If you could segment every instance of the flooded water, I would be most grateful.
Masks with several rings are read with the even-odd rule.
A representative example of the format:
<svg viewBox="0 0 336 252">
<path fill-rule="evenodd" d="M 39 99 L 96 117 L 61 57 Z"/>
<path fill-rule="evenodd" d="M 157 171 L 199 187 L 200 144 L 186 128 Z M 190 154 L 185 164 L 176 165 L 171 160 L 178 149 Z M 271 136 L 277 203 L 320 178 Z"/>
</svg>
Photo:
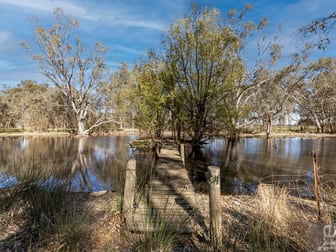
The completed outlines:
<svg viewBox="0 0 336 252">
<path fill-rule="evenodd" d="M 131 139 L 126 136 L 117 136 L 113 137 L 9 137 L 0 139 L 0 188 L 10 186 L 25 178 L 38 170 L 38 176 L 41 175 L 46 180 L 67 181 L 69 190 L 74 191 L 89 191 L 112 190 L 118 190 L 119 182 L 124 173 L 127 160 L 130 158 L 131 152 L 128 144 Z"/>
<path fill-rule="evenodd" d="M 0 188 L 7 187 L 23 180 L 32 173 L 39 173 L 47 181 L 68 181 L 68 190 L 77 191 L 119 190 L 124 177 L 126 163 L 133 154 L 128 143 L 135 137 L 121 136 L 103 136 L 99 137 L 9 137 L 0 138 Z M 190 148 L 186 147 L 186 164 L 192 180 L 198 182 L 206 181 L 204 174 L 208 165 L 216 165 L 221 167 L 222 193 L 252 193 L 260 182 L 279 181 L 291 181 L 296 178 L 302 179 L 306 182 L 311 182 L 313 177 L 311 151 L 316 150 L 323 181 L 330 180 L 336 180 L 336 139 L 284 138 L 280 139 L 244 138 L 234 145 L 228 145 L 224 138 L 215 138 L 197 152 L 192 152 Z M 137 160 L 137 171 L 141 176 L 138 182 L 145 183 L 145 178 L 151 164 L 151 161 L 146 153 L 136 151 L 134 155 Z"/>
<path fill-rule="evenodd" d="M 260 182 L 286 183 L 311 184 L 313 181 L 313 165 L 311 153 L 314 149 L 317 154 L 317 159 L 322 182 L 332 181 L 336 181 L 336 138 L 323 138 L 315 139 L 314 138 L 281 138 L 275 139 L 253 138 L 243 138 L 234 145 L 229 145 L 224 138 L 211 139 L 208 144 L 203 147 L 197 153 L 192 152 L 191 148 L 187 148 L 186 155 L 187 163 L 187 167 L 194 181 L 204 182 L 205 178 L 204 173 L 209 165 L 215 165 L 221 167 L 221 185 L 223 193 L 253 193 Z"/>
</svg>

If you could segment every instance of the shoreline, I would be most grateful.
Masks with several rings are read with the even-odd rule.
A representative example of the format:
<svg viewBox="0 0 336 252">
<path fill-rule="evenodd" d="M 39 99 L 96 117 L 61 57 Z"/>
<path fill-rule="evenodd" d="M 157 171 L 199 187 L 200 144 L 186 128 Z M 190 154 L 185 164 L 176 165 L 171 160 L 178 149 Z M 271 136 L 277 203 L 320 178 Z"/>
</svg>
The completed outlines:
<svg viewBox="0 0 336 252">
<path fill-rule="evenodd" d="M 330 134 L 324 133 L 320 134 L 314 133 L 310 133 L 288 132 L 282 132 L 278 133 L 272 133 L 269 138 L 293 138 L 297 137 L 304 138 L 336 138 L 336 134 Z M 80 137 L 77 135 L 75 135 L 68 132 L 30 132 L 26 132 L 0 133 L 0 137 L 7 137 L 30 136 L 40 136 L 44 137 L 59 136 L 67 136 Z M 129 135 L 127 136 L 134 135 L 139 136 L 139 131 L 135 129 L 134 131 L 130 130 L 122 131 L 118 131 L 107 133 L 95 133 L 90 136 L 114 136 Z M 241 133 L 239 138 L 266 138 L 266 133 Z M 213 137 L 226 137 L 220 134 Z M 167 131 L 164 135 L 166 136 L 171 134 Z M 85 135 L 86 137 L 91 135 Z"/>
</svg>

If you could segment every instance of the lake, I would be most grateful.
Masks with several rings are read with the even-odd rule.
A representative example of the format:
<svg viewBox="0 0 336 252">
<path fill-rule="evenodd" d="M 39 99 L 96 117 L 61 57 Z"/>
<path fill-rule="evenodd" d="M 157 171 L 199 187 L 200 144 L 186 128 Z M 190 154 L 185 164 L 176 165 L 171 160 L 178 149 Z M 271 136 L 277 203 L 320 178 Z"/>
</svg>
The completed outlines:
<svg viewBox="0 0 336 252">
<path fill-rule="evenodd" d="M 295 187 L 310 186 L 313 182 L 313 165 L 311 153 L 314 149 L 317 155 L 317 159 L 322 183 L 336 181 L 336 138 L 318 138 L 314 139 L 310 138 L 294 137 L 292 138 L 274 138 L 270 139 L 260 138 L 241 138 L 235 145 L 231 145 L 223 138 L 218 138 L 212 139 L 196 153 L 191 150 L 191 148 L 186 148 L 186 154 L 188 162 L 187 167 L 194 181 L 205 182 L 204 171 L 209 165 L 215 165 L 221 167 L 221 189 L 223 193 L 252 193 L 256 191 L 257 185 L 261 182 L 287 184 L 292 183 Z"/>
<path fill-rule="evenodd" d="M 129 136 L 99 136 L 95 137 L 8 137 L 0 138 L 0 188 L 11 186 L 25 178 L 29 172 L 38 171 L 44 176 L 44 181 L 68 181 L 68 189 L 72 191 L 90 191 L 111 190 L 118 191 L 124 177 L 126 162 L 133 155 L 128 143 L 136 137 Z M 258 183 L 263 182 L 293 181 L 293 179 L 300 179 L 307 183 L 312 183 L 312 164 L 311 151 L 316 150 L 323 181 L 336 179 L 335 155 L 336 145 L 336 139 L 328 138 L 315 139 L 303 138 L 281 138 L 277 139 L 251 138 L 242 138 L 236 145 L 228 145 L 224 138 L 214 138 L 197 152 L 193 152 L 190 148 L 186 147 L 186 166 L 193 181 L 197 184 L 205 181 L 204 173 L 208 165 L 216 165 L 221 167 L 222 193 L 247 193 L 254 192 Z M 151 164 L 147 154 L 136 150 L 134 154 L 137 161 L 137 168 L 143 175 Z"/>
</svg>

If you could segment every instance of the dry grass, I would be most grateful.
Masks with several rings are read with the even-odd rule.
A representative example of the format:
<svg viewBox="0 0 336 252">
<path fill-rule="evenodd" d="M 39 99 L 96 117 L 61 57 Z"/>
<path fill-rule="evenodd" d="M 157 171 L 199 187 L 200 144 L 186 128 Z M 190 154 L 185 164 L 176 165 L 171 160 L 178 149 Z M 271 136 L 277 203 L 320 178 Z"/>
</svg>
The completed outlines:
<svg viewBox="0 0 336 252">
<path fill-rule="evenodd" d="M 27 226 L 26 211 L 23 205 L 18 201 L 12 204 L 10 208 L 2 209 L 0 216 L 0 251 L 12 251 L 33 248 L 51 251 L 66 251 L 70 249 L 66 244 L 72 244 L 73 249 L 104 251 L 134 251 L 165 248 L 171 251 L 212 251 L 208 231 L 209 223 L 208 196 L 204 194 L 197 194 L 196 198 L 197 218 L 201 218 L 205 225 L 201 226 L 195 221 L 193 234 L 187 235 L 177 235 L 168 232 L 175 223 L 162 222 L 160 234 L 150 233 L 132 233 L 122 227 L 121 217 L 117 207 L 118 195 L 109 192 L 102 195 L 74 194 L 67 195 L 69 206 L 77 210 L 72 212 L 81 217 L 83 212 L 78 210 L 85 210 L 85 219 L 79 219 L 70 214 L 71 220 L 61 219 L 66 225 L 58 225 L 62 228 L 53 234 L 70 233 L 78 234 L 78 237 L 55 235 L 49 236 L 34 243 L 30 243 L 28 230 L 32 226 Z M 221 196 L 223 215 L 223 248 L 228 251 L 312 251 L 322 244 L 323 240 L 318 239 L 313 242 L 309 242 L 315 237 L 316 233 L 310 233 L 309 226 L 315 224 L 320 226 L 333 220 L 331 213 L 335 213 L 335 209 L 328 202 L 322 201 L 322 219 L 317 218 L 315 201 L 291 196 L 286 189 L 271 185 L 261 184 L 256 195 L 231 195 Z M 322 191 L 323 195 L 328 196 L 326 192 L 328 188 L 330 195 L 335 195 L 335 188 L 331 186 Z M 159 246 L 160 241 L 164 242 L 164 246 Z"/>
<path fill-rule="evenodd" d="M 102 195 L 93 195 L 85 193 L 62 193 L 54 194 L 49 197 L 45 191 L 43 196 L 38 192 L 34 192 L 34 199 L 45 202 L 32 201 L 27 204 L 27 200 L 23 200 L 14 195 L 11 196 L 14 201 L 6 206 L 2 203 L 0 214 L 0 251 L 90 251 L 94 250 L 101 251 L 115 251 L 111 248 L 118 248 L 119 244 L 119 234 L 121 223 L 120 215 L 116 209 L 116 195 L 109 193 Z M 50 203 L 50 207 L 45 206 L 44 203 Z M 8 200 L 11 198 L 2 198 L 2 200 Z"/>
<path fill-rule="evenodd" d="M 313 200 L 300 198 L 290 195 L 287 189 L 278 187 L 274 185 L 269 185 L 261 184 L 256 195 L 231 195 L 221 196 L 223 215 L 223 246 L 228 251 L 310 251 L 315 250 L 323 244 L 322 233 L 323 224 L 330 223 L 331 219 L 329 214 L 332 210 L 330 204 L 322 203 L 322 218 L 318 218 L 316 210 L 316 202 Z M 198 207 L 209 227 L 208 195 L 197 194 L 197 201 Z M 207 234 L 202 230 L 198 229 L 197 234 L 198 240 L 196 244 L 200 251 L 205 251 L 209 250 L 209 240 Z M 311 232 L 310 227 L 315 225 L 319 227 L 314 234 Z"/>
<path fill-rule="evenodd" d="M 285 237 L 288 232 L 291 219 L 292 219 L 292 214 L 289 203 L 289 195 L 288 191 L 284 188 L 276 187 L 275 185 L 271 185 L 261 184 L 258 188 L 257 194 L 254 201 L 254 206 L 260 220 L 262 220 L 260 224 L 267 226 L 274 231 L 274 233 L 280 236 Z"/>
</svg>

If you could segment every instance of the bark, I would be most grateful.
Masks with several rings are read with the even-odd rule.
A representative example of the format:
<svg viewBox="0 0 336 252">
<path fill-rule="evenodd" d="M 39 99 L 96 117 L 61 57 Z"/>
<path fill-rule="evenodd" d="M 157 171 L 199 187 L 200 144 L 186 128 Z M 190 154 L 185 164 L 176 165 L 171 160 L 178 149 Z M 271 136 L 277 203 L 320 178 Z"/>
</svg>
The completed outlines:
<svg viewBox="0 0 336 252">
<path fill-rule="evenodd" d="M 269 116 L 268 120 L 267 118 L 266 127 L 266 135 L 267 139 L 269 139 L 271 134 L 272 128 L 272 116 Z"/>
<path fill-rule="evenodd" d="M 323 133 L 323 128 L 317 115 L 316 114 L 316 113 L 311 112 L 313 115 L 316 125 L 317 129 L 317 133 L 319 134 Z"/>
</svg>

